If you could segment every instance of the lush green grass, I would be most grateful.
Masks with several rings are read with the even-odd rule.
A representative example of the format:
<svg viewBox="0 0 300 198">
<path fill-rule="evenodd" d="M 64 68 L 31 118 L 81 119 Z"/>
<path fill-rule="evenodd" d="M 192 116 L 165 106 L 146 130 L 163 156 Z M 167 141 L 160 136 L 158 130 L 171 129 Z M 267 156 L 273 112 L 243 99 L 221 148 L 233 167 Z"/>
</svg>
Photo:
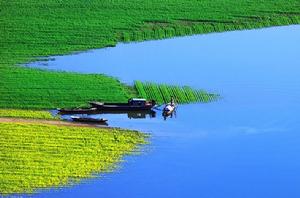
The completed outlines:
<svg viewBox="0 0 300 198">
<path fill-rule="evenodd" d="M 0 135 L 0 195 L 6 194 L 32 192 L 37 188 L 57 187 L 63 185 L 69 185 L 84 178 L 95 177 L 97 173 L 111 171 L 115 163 L 119 161 L 124 154 L 128 154 L 136 150 L 139 144 L 144 144 L 146 136 L 138 132 L 118 129 L 102 129 L 83 127 L 71 127 L 40 124 L 28 124 L 0 123 L 1 130 Z"/>
<path fill-rule="evenodd" d="M 48 108 L 62 106 L 76 105 L 91 99 L 99 99 L 107 101 L 121 101 L 127 98 L 128 93 L 120 83 L 114 79 L 99 75 L 85 75 L 51 72 L 42 72 L 38 70 L 26 69 L 14 66 L 18 64 L 33 60 L 37 57 L 58 54 L 63 54 L 77 51 L 114 45 L 119 41 L 137 41 L 151 39 L 158 39 L 175 36 L 183 35 L 265 27 L 279 25 L 298 24 L 300 20 L 300 0 L 214 0 L 188 0 L 153 0 L 149 1 L 135 0 L 120 0 L 116 1 L 106 0 L 66 0 L 62 1 L 52 0 L 39 1 L 29 0 L 22 0 L 6 1 L 2 0 L 0 4 L 0 90 L 0 107 L 37 108 Z"/>
<path fill-rule="evenodd" d="M 171 98 L 171 96 L 173 96 L 176 102 L 179 103 L 204 102 L 210 102 L 216 100 L 219 96 L 216 94 L 212 94 L 207 92 L 203 90 L 199 90 L 193 89 L 187 86 L 176 86 L 161 84 L 151 83 L 149 82 L 143 83 L 139 81 L 135 81 L 135 88 L 136 88 L 138 92 L 140 97 L 146 98 L 150 100 L 154 100 L 158 103 L 160 104 L 169 102 Z"/>
<path fill-rule="evenodd" d="M 0 108 L 36 108 L 41 109 L 46 108 L 69 107 L 84 105 L 90 100 L 113 101 L 126 101 L 131 95 L 127 90 L 127 88 L 115 79 L 101 75 L 96 75 L 92 74 L 88 75 L 84 75 L 73 73 L 54 72 L 31 69 L 24 69 L 16 66 L 14 69 L 10 69 L 4 70 L 5 81 L 0 88 L 1 93 Z"/>
<path fill-rule="evenodd" d="M 46 111 L 30 110 L 12 109 L 0 109 L 0 117 L 20 118 L 26 118 L 43 119 L 55 119 L 51 114 L 50 112 Z"/>
</svg>

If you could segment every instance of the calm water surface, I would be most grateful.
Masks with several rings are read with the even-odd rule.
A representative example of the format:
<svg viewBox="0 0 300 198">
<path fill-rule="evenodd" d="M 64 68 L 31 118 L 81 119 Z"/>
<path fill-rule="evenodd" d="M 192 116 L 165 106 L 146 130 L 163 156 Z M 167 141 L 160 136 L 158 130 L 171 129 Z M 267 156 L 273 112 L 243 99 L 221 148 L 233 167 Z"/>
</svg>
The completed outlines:
<svg viewBox="0 0 300 198">
<path fill-rule="evenodd" d="M 103 175 L 102 179 L 92 179 L 72 187 L 40 192 L 36 197 L 162 197 L 241 198 L 275 198 L 300 197 L 300 55 L 300 26 L 287 26 L 256 30 L 231 32 L 128 44 L 119 44 L 114 48 L 100 49 L 72 55 L 54 57 L 56 60 L 35 62 L 29 66 L 60 70 L 87 73 L 103 73 L 117 77 L 123 82 L 132 84 L 133 80 L 152 81 L 191 86 L 197 88 L 203 88 L 220 94 L 225 98 L 214 103 L 185 105 L 179 106 L 176 117 L 164 121 L 159 112 L 155 118 L 137 119 L 129 119 L 127 115 L 105 115 L 110 125 L 144 131 L 152 134 L 151 144 L 142 148 L 146 151 L 140 156 L 127 156 L 117 172 Z"/>
</svg>

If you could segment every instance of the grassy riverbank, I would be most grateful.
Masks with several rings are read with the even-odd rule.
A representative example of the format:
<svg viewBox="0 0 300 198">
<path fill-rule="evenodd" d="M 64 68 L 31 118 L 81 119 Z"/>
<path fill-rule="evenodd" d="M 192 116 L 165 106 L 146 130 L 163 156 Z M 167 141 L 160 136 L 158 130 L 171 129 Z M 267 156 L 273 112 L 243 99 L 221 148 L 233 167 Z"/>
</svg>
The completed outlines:
<svg viewBox="0 0 300 198">
<path fill-rule="evenodd" d="M 117 42 L 138 41 L 152 39 L 158 39 L 175 36 L 233 30 L 257 28 L 279 25 L 300 24 L 300 2 L 296 0 L 277 0 L 276 2 L 267 0 L 253 0 L 249 1 L 239 0 L 223 0 L 213 1 L 207 0 L 199 1 L 195 0 L 187 1 L 180 0 L 126 1 L 122 0 L 118 1 L 94 0 L 90 1 L 74 0 L 58 1 L 48 0 L 44 1 L 22 0 L 14 1 L 0 1 L 0 22 L 0 60 L 0 108 L 47 108 L 78 105 L 89 100 L 97 99 L 107 101 L 125 101 L 130 94 L 124 85 L 112 78 L 101 75 L 86 75 L 58 72 L 53 72 L 22 68 L 15 65 L 34 60 L 40 56 L 69 53 L 94 48 L 98 48 L 115 45 Z"/>
<path fill-rule="evenodd" d="M 38 119 L 45 119 L 50 120 L 57 119 L 53 117 L 50 112 L 46 111 L 33 110 L 29 110 L 13 109 L 0 109 L 0 119 L 1 117 L 6 118 L 21 118 Z"/>
<path fill-rule="evenodd" d="M 64 122 L 52 117 L 48 111 L 11 109 L 0 109 L 0 191 L 0 195 L 24 193 L 31 193 L 38 189 L 43 188 L 60 187 L 66 185 L 71 185 L 85 178 L 94 177 L 100 173 L 111 171 L 125 154 L 129 154 L 136 151 L 140 144 L 145 144 L 147 135 L 134 131 L 110 128 L 95 128 L 88 125 Z"/>
<path fill-rule="evenodd" d="M 84 75 L 73 73 L 57 72 L 45 71 L 33 69 L 27 69 L 13 66 L 13 67 L 4 68 L 1 74 L 3 76 L 0 89 L 1 91 L 0 108 L 13 108 L 48 109 L 62 107 L 71 107 L 83 105 L 92 100 L 111 101 L 126 101 L 131 95 L 127 90 L 127 88 L 116 79 L 102 75 L 96 75 L 92 74 L 88 75 Z"/>
<path fill-rule="evenodd" d="M 96 173 L 101 173 L 111 171 L 117 161 L 118 163 L 124 154 L 128 154 L 136 150 L 137 145 L 145 143 L 145 135 L 134 131 L 115 129 L 102 129 L 82 127 L 59 126 L 44 124 L 16 123 L 0 123 L 1 132 L 0 137 L 0 194 L 25 193 L 29 193 L 39 188 L 57 187 L 63 185 L 71 185 L 85 178 L 94 177 Z"/>
</svg>

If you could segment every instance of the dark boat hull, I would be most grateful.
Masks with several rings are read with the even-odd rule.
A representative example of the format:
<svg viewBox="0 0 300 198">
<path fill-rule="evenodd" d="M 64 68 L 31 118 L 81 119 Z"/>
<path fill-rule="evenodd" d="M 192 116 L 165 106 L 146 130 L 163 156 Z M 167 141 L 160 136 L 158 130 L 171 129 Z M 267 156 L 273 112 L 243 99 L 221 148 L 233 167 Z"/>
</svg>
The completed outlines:
<svg viewBox="0 0 300 198">
<path fill-rule="evenodd" d="M 75 117 L 71 117 L 73 121 L 78 122 L 90 123 L 101 124 L 106 124 L 107 120 L 105 119 L 101 119 L 89 118 Z"/>
<path fill-rule="evenodd" d="M 61 114 L 96 114 L 97 112 L 97 108 L 89 108 L 87 109 L 58 109 L 60 115 Z"/>
</svg>

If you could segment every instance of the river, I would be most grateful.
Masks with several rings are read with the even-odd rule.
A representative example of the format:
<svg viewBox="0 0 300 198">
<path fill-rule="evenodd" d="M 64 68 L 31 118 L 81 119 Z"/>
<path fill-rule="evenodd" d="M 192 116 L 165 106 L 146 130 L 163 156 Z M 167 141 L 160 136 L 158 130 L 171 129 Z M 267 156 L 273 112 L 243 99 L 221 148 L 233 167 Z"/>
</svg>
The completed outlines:
<svg viewBox="0 0 300 198">
<path fill-rule="evenodd" d="M 150 145 L 145 146 L 141 155 L 135 156 L 126 156 L 116 172 L 102 175 L 100 179 L 85 180 L 80 184 L 70 187 L 40 191 L 36 196 L 41 197 L 162 197 L 240 198 L 275 198 L 300 197 L 300 101 L 300 26 L 285 26 L 262 29 L 209 34 L 127 44 L 119 43 L 117 47 L 93 50 L 81 53 L 53 57 L 48 61 L 37 61 L 26 66 L 85 73 L 102 73 L 119 78 L 123 82 L 132 84 L 134 80 L 160 82 L 181 85 L 188 85 L 194 88 L 202 88 L 221 95 L 222 99 L 211 103 L 201 104 L 180 105 L 175 117 L 164 120 L 158 111 L 155 118 L 148 116 L 143 119 L 131 119 L 126 115 L 105 115 L 109 120 L 109 125 L 119 127 L 139 130 L 151 134 Z"/>
</svg>

